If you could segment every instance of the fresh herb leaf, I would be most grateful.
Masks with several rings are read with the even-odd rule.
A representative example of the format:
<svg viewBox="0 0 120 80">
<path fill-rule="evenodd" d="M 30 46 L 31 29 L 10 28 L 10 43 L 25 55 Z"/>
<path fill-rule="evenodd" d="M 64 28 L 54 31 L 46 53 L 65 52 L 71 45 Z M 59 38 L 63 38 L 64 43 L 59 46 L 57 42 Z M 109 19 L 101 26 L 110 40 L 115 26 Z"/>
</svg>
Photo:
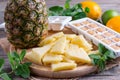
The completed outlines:
<svg viewBox="0 0 120 80">
<path fill-rule="evenodd" d="M 98 49 L 101 54 L 103 54 L 108 50 L 107 47 L 106 49 L 104 45 L 100 44 L 98 44 Z"/>
<path fill-rule="evenodd" d="M 92 54 L 88 56 L 91 58 L 98 59 L 99 59 L 102 57 L 98 54 Z"/>
<path fill-rule="evenodd" d="M 54 7 L 50 7 L 49 10 L 50 11 L 57 13 L 61 13 L 59 12 L 63 11 L 63 7 L 59 6 L 52 6 Z"/>
<path fill-rule="evenodd" d="M 30 75 L 30 73 L 29 66 L 25 64 L 21 64 L 19 65 L 18 66 L 16 70 L 15 69 L 15 74 L 24 78 L 28 78 Z"/>
<path fill-rule="evenodd" d="M 4 74 L 0 74 L 0 77 L 4 80 L 12 80 L 8 75 L 7 73 L 2 73 Z"/>
<path fill-rule="evenodd" d="M 71 0 L 66 0 L 65 5 L 64 4 L 65 9 L 70 8 L 70 4 Z"/>
<path fill-rule="evenodd" d="M 90 10 L 87 6 L 85 9 L 85 12 L 89 13 L 90 11 Z"/>
<path fill-rule="evenodd" d="M 107 62 L 112 59 L 115 59 L 115 55 L 114 52 L 106 48 L 105 47 L 104 45 L 100 44 L 98 46 L 99 53 L 97 54 L 91 54 L 88 56 L 92 59 L 92 63 L 98 67 L 99 71 L 103 71 L 105 68 Z"/>
<path fill-rule="evenodd" d="M 14 61 L 11 55 L 11 53 L 8 53 L 8 59 L 12 69 L 13 71 L 15 68 Z"/>
<path fill-rule="evenodd" d="M 0 72 L 1 72 L 5 61 L 3 61 L 5 60 L 0 58 Z"/>
<path fill-rule="evenodd" d="M 26 53 L 26 50 L 22 50 L 21 53 L 22 54 L 20 54 L 15 51 L 8 54 L 8 57 L 12 70 L 10 73 L 6 73 L 2 71 L 2 67 L 4 63 L 4 60 L 2 59 L 0 59 L 0 77 L 5 80 L 11 80 L 8 75 L 9 74 L 16 73 L 14 74 L 20 76 L 24 78 L 28 78 L 30 75 L 30 71 L 29 66 L 33 63 L 29 62 L 22 63 L 24 62 L 22 62 Z"/>
<path fill-rule="evenodd" d="M 20 56 L 20 61 L 22 61 L 26 53 L 26 50 L 22 50 Z"/>
<path fill-rule="evenodd" d="M 49 14 L 49 16 L 71 16 L 72 18 L 72 20 L 74 20 L 86 17 L 86 14 L 84 10 L 83 12 L 82 5 L 80 3 L 73 5 L 75 6 L 70 7 L 70 1 L 72 0 L 66 0 L 65 5 L 64 3 L 64 7 L 58 6 L 54 6 L 50 7 L 48 12 Z"/>
<path fill-rule="evenodd" d="M 113 59 L 115 59 L 115 55 L 113 51 L 109 50 L 105 52 L 105 55 L 110 58 Z"/>
</svg>

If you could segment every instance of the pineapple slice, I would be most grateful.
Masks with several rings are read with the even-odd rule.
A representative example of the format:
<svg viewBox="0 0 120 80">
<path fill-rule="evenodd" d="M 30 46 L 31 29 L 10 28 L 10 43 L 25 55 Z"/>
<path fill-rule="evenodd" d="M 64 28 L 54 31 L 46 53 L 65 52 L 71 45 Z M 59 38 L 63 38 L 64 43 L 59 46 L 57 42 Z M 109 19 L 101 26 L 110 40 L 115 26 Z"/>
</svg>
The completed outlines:
<svg viewBox="0 0 120 80">
<path fill-rule="evenodd" d="M 41 61 L 44 55 L 49 51 L 52 46 L 53 45 L 47 45 L 43 47 L 33 48 L 31 52 L 29 52 L 26 56 L 27 59 L 32 62 L 38 64 L 42 64 L 42 61 Z"/>
<path fill-rule="evenodd" d="M 86 50 L 84 51 L 90 52 L 88 51 L 92 50 L 92 45 L 87 42 L 87 40 L 84 40 L 86 39 L 82 36 L 84 35 L 80 35 L 78 36 L 71 41 L 72 44 L 75 44 L 84 49 Z"/>
<path fill-rule="evenodd" d="M 77 36 L 74 34 L 65 34 L 65 35 L 68 41 L 69 39 L 71 41 L 72 40 Z"/>
<path fill-rule="evenodd" d="M 50 43 L 55 41 L 59 38 L 65 35 L 64 34 L 63 32 L 59 32 L 59 33 L 54 34 L 46 38 L 40 42 L 41 43 L 37 45 L 42 46 Z"/>
<path fill-rule="evenodd" d="M 75 62 L 76 61 L 72 60 L 66 56 L 64 56 L 62 62 L 66 62 L 75 63 Z"/>
<path fill-rule="evenodd" d="M 70 47 L 65 51 L 65 55 L 69 57 L 71 59 L 76 61 L 77 62 L 86 63 L 91 64 L 91 60 L 88 55 L 84 50 L 83 48 L 79 48 L 77 45 L 71 44 L 70 43 Z"/>
<path fill-rule="evenodd" d="M 48 64 L 61 62 L 63 60 L 63 56 L 61 55 L 50 54 L 46 54 L 43 58 L 42 61 L 44 65 L 48 65 Z"/>
<path fill-rule="evenodd" d="M 50 52 L 51 53 L 60 54 L 64 54 L 65 49 L 66 45 L 66 37 L 65 36 L 60 38 L 59 38 L 51 49 Z"/>
<path fill-rule="evenodd" d="M 76 68 L 77 64 L 75 63 L 64 62 L 60 62 L 60 63 L 53 64 L 51 65 L 52 71 L 58 71 L 67 70 L 71 70 L 75 68 Z"/>
</svg>

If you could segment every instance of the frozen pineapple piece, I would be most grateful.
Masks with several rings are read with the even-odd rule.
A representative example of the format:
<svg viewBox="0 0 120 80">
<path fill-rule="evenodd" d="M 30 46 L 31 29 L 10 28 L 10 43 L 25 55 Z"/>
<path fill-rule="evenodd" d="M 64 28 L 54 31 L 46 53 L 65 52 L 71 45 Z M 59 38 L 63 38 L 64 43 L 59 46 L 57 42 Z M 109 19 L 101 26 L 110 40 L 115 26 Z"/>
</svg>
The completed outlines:
<svg viewBox="0 0 120 80">
<path fill-rule="evenodd" d="M 72 40 L 77 36 L 74 34 L 65 34 L 65 35 L 68 41 L 69 39 L 71 41 Z"/>
<path fill-rule="evenodd" d="M 46 64 L 57 63 L 63 60 L 63 56 L 61 55 L 50 54 L 46 54 L 43 58 L 42 60 L 43 64 L 48 65 Z"/>
<path fill-rule="evenodd" d="M 53 64 L 51 65 L 52 71 L 60 71 L 67 70 L 71 70 L 75 68 L 76 68 L 77 64 L 75 63 L 64 62 L 60 62 L 60 63 Z"/>
<path fill-rule="evenodd" d="M 65 35 L 64 34 L 63 32 L 59 32 L 59 33 L 54 34 L 46 38 L 40 42 L 41 43 L 37 45 L 42 46 L 50 43 L 55 41 L 59 38 Z"/>
<path fill-rule="evenodd" d="M 79 48 L 77 45 L 71 44 L 70 43 L 70 47 L 65 51 L 65 55 L 69 57 L 71 59 L 76 61 L 77 62 L 86 63 L 91 64 L 91 60 L 88 55 L 84 50 L 83 48 Z"/>
<path fill-rule="evenodd" d="M 43 47 L 33 48 L 31 52 L 29 52 L 26 56 L 27 59 L 32 62 L 38 64 L 42 64 L 42 61 L 41 61 L 44 55 L 49 51 L 52 46 L 53 45 L 47 45 Z"/>
<path fill-rule="evenodd" d="M 77 45 L 81 48 L 86 49 L 84 50 L 88 52 L 92 49 L 92 45 L 87 42 L 87 40 L 82 36 L 84 35 L 80 35 L 78 36 L 71 41 L 72 44 L 76 44 Z"/>
<path fill-rule="evenodd" d="M 51 53 L 60 54 L 64 54 L 64 52 L 66 45 L 66 37 L 64 37 L 66 36 L 59 38 L 51 49 L 50 52 Z"/>
<path fill-rule="evenodd" d="M 62 62 L 66 62 L 75 63 L 75 62 L 76 61 L 72 60 L 66 56 L 65 57 L 64 55 L 63 60 Z"/>
</svg>

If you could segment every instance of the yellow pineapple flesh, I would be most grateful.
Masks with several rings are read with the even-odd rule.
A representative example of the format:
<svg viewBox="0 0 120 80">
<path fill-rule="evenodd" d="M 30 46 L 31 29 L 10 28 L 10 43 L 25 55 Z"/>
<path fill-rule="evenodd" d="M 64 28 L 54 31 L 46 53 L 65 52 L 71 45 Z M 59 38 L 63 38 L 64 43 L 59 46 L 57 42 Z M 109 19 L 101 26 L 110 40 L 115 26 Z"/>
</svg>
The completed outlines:
<svg viewBox="0 0 120 80">
<path fill-rule="evenodd" d="M 60 38 L 59 38 L 51 49 L 50 52 L 51 53 L 60 54 L 64 54 L 64 52 L 66 44 L 66 37 L 65 36 Z"/>
<path fill-rule="evenodd" d="M 79 48 L 77 45 L 71 44 L 70 43 L 70 47 L 65 51 L 65 55 L 72 59 L 72 60 L 76 60 L 74 61 L 78 62 L 91 64 L 91 60 L 88 55 L 84 50 L 83 48 Z"/>
<path fill-rule="evenodd" d="M 67 70 L 71 70 L 77 67 L 77 64 L 75 63 L 64 62 L 60 62 L 60 63 L 53 64 L 51 65 L 52 71 L 58 71 Z"/>
</svg>

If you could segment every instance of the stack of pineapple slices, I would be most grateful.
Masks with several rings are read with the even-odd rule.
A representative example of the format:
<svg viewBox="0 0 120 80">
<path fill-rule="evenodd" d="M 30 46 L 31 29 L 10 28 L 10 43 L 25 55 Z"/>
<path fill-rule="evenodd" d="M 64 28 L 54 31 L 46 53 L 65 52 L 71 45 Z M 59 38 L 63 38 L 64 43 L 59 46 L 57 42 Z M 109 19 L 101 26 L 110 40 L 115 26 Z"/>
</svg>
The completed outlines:
<svg viewBox="0 0 120 80">
<path fill-rule="evenodd" d="M 82 35 L 76 36 L 78 35 L 72 34 L 65 34 L 62 32 L 58 32 L 60 33 L 57 33 L 48 37 L 41 41 L 42 42 L 38 45 L 41 47 L 33 48 L 31 52 L 27 53 L 26 58 L 30 61 L 36 64 L 44 65 L 47 66 L 51 66 L 52 71 L 56 71 L 69 70 L 76 68 L 78 64 L 91 64 L 91 60 L 88 55 L 87 53 L 91 51 L 92 47 L 92 45 L 88 43 Z"/>
</svg>

